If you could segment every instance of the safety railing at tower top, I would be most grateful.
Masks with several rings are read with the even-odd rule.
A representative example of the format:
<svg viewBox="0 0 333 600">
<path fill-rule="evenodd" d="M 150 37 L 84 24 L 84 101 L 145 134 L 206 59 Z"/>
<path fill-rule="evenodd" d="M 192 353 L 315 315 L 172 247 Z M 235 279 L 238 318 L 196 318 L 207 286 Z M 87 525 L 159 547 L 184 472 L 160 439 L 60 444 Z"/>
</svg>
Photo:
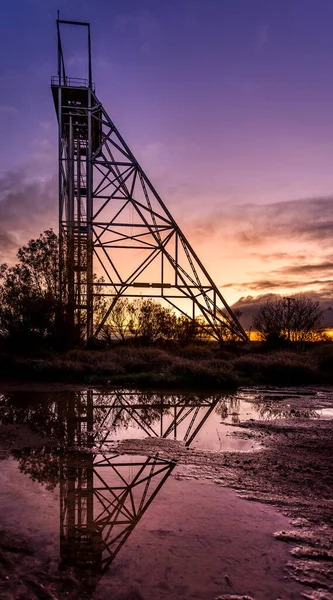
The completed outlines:
<svg viewBox="0 0 333 600">
<path fill-rule="evenodd" d="M 89 87 L 89 83 L 88 79 L 80 78 L 66 77 L 52 76 L 51 79 L 51 85 L 53 86 L 76 87 L 83 88 L 87 88 Z M 95 90 L 95 84 L 93 83 L 91 87 L 94 92 Z"/>
</svg>

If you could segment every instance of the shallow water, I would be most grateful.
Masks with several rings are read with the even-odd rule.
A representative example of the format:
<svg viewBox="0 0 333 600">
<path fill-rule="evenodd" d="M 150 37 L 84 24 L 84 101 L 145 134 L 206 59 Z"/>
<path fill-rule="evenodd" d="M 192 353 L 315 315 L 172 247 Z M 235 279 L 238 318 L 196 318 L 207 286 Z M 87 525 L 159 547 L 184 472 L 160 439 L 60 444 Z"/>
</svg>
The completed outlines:
<svg viewBox="0 0 333 600">
<path fill-rule="evenodd" d="M 228 529 L 229 523 L 225 522 L 220 543 L 213 535 L 218 513 L 220 529 L 225 491 L 218 492 L 205 484 L 175 480 L 177 461 L 157 455 L 118 454 L 117 442 L 128 439 L 162 438 L 178 445 L 206 451 L 250 451 L 260 447 L 252 440 L 236 436 L 244 431 L 237 426 L 247 420 L 307 417 L 312 418 L 329 418 L 331 409 L 323 391 L 316 397 L 316 391 L 308 388 L 302 391 L 255 388 L 245 388 L 232 395 L 210 395 L 147 393 L 124 390 L 84 390 L 80 392 L 32 393 L 8 394 L 0 396 L 0 422 L 4 424 L 28 424 L 52 444 L 22 447 L 12 451 L 10 458 L 2 462 L 0 506 L 1 526 L 9 531 L 18 532 L 31 542 L 38 556 L 48 560 L 50 568 L 73 569 L 89 597 L 100 598 L 108 597 L 116 581 L 115 594 L 122 588 L 126 579 L 131 578 L 149 595 L 138 595 L 134 598 L 151 597 L 149 589 L 126 562 L 142 564 L 138 556 L 144 553 L 145 561 L 157 569 L 158 579 L 165 578 L 164 565 L 168 564 L 170 551 L 180 563 L 195 570 L 197 562 L 205 563 L 202 553 L 212 555 L 193 587 L 180 570 L 176 585 L 167 579 L 163 591 L 159 587 L 159 581 L 151 581 L 151 588 L 159 598 L 207 598 L 206 589 L 211 585 L 211 595 L 229 591 L 224 578 L 226 569 L 221 563 L 222 558 L 236 572 L 239 564 L 250 553 L 259 570 L 257 579 L 266 578 L 258 593 L 253 581 L 238 574 L 238 593 L 257 593 L 257 599 L 271 598 L 274 593 L 281 593 L 274 581 L 282 576 L 281 557 L 289 553 L 272 547 L 268 565 L 266 552 L 257 554 L 253 544 L 268 544 L 270 527 L 283 528 L 287 525 L 283 517 L 275 517 L 273 508 L 258 509 L 252 504 L 239 506 L 241 533 Z M 296 397 L 304 402 L 302 409 L 290 409 L 288 400 Z M 184 519 L 192 533 L 185 543 L 182 532 Z M 238 555 L 236 549 L 227 550 L 233 536 L 239 540 Z M 232 499 L 229 518 L 234 519 L 233 506 L 246 501 Z M 123 547 L 129 538 L 136 539 L 136 544 L 130 543 L 127 555 Z M 253 541 L 259 530 L 266 532 L 261 540 Z M 147 509 L 146 525 L 137 527 Z M 261 524 L 263 510 L 267 519 L 266 530 Z M 194 506 L 192 501 L 201 497 L 203 504 Z M 153 501 L 160 510 L 150 513 Z M 298 597 L 291 586 L 289 598 Z M 228 543 L 222 554 L 218 544 Z M 159 562 L 156 555 L 166 546 Z M 317 411 L 315 398 L 321 398 Z M 111 564 L 113 580 L 109 578 Z"/>
<path fill-rule="evenodd" d="M 91 462 L 87 461 L 75 475 L 62 477 L 52 490 L 21 473 L 14 459 L 6 460 L 2 474 L 3 486 L 9 493 L 0 495 L 1 524 L 7 531 L 21 534 L 35 550 L 34 560 L 27 576 L 20 574 L 17 583 L 11 581 L 12 598 L 36 599 L 29 591 L 29 584 L 46 574 L 42 597 L 61 599 L 68 596 L 60 594 L 52 587 L 53 575 L 64 574 L 69 589 L 76 585 L 75 592 L 70 597 L 79 600 L 83 598 L 123 600 L 149 600 L 154 597 L 163 600 L 207 600 L 231 592 L 240 597 L 246 595 L 261 600 L 276 598 L 299 599 L 302 587 L 291 580 L 286 581 L 284 568 L 289 556 L 289 546 L 275 542 L 272 532 L 287 528 L 288 520 L 270 507 L 238 498 L 234 491 L 195 481 L 180 481 L 173 476 L 173 465 L 154 463 L 147 464 L 147 457 L 118 456 L 112 470 L 104 464 L 111 456 L 99 456 Z M 66 468 L 72 471 L 73 465 L 69 455 L 66 459 Z"/>
<path fill-rule="evenodd" d="M 38 433 L 52 439 L 65 439 L 67 443 L 83 445 L 89 441 L 89 447 L 108 449 L 117 442 L 128 439 L 143 439 L 148 437 L 170 439 L 177 441 L 193 448 L 210 451 L 249 451 L 259 447 L 253 440 L 242 438 L 238 425 L 249 420 L 269 420 L 283 418 L 306 417 L 313 418 L 324 417 L 328 409 L 324 408 L 317 410 L 311 407 L 310 399 L 316 398 L 315 392 L 305 387 L 302 391 L 259 388 L 242 388 L 237 394 L 221 394 L 209 395 L 152 393 L 124 390 L 86 390 L 79 392 L 28 393 L 24 392 L 0 396 L 0 423 L 23 423 L 31 425 Z M 296 397 L 306 399 L 306 405 L 298 411 L 290 409 L 286 400 Z M 319 396 L 321 403 L 324 396 L 321 391 Z M 333 394 L 331 390 L 330 400 L 333 404 Z"/>
</svg>

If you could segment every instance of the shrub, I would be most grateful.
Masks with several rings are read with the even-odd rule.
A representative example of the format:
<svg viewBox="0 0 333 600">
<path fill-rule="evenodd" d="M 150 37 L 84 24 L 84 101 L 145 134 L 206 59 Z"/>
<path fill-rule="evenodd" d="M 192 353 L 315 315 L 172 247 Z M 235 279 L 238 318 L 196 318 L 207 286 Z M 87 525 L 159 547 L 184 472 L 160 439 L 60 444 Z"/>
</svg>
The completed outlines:
<svg viewBox="0 0 333 600">
<path fill-rule="evenodd" d="M 155 369 L 163 369 L 171 363 L 173 359 L 167 352 L 158 348 L 148 347 L 149 348 L 135 347 L 122 347 L 117 353 L 118 361 L 122 364 L 127 373 L 139 373 L 144 371 L 148 372 Z"/>
<path fill-rule="evenodd" d="M 296 356 L 292 354 L 283 353 L 279 353 L 266 361 L 263 372 L 266 382 L 278 385 L 302 385 L 312 383 L 318 381 L 318 374 L 314 366 L 311 362 L 306 360 L 304 356 Z"/>
<path fill-rule="evenodd" d="M 237 379 L 235 374 L 231 368 L 227 369 L 222 365 L 217 366 L 212 364 L 208 361 L 197 361 L 185 359 L 179 359 L 173 363 L 169 369 L 170 375 L 176 378 L 180 383 L 193 387 L 226 388 L 233 388 L 237 386 Z"/>
<path fill-rule="evenodd" d="M 182 349 L 181 354 L 184 358 L 191 359 L 208 359 L 213 356 L 213 354 L 211 348 L 207 347 L 207 345 L 200 345 L 190 344 Z"/>
</svg>

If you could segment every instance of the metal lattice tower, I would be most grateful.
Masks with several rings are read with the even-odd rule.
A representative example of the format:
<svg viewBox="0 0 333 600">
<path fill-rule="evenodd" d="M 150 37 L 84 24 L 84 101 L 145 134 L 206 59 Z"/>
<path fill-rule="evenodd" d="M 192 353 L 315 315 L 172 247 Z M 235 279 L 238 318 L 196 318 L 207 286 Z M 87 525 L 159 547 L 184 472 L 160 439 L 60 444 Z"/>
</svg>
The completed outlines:
<svg viewBox="0 0 333 600">
<path fill-rule="evenodd" d="M 92 78 L 90 35 L 90 25 L 86 23 L 58 20 L 58 76 L 52 78 L 51 86 L 59 125 L 59 221 L 61 284 L 69 306 L 70 317 L 73 323 L 86 324 L 88 338 L 99 335 L 119 297 L 141 297 L 158 298 L 189 318 L 202 317 L 205 325 L 215 339 L 222 340 L 227 336 L 246 341 L 247 334 L 177 224 L 95 94 Z M 60 25 L 72 25 L 86 28 L 88 36 L 88 80 L 68 77 L 63 53 Z M 108 301 L 103 314 L 97 319 L 94 313 L 94 303 L 100 296 Z M 93 277 L 96 272 L 102 273 L 105 280 L 102 289 Z"/>
</svg>

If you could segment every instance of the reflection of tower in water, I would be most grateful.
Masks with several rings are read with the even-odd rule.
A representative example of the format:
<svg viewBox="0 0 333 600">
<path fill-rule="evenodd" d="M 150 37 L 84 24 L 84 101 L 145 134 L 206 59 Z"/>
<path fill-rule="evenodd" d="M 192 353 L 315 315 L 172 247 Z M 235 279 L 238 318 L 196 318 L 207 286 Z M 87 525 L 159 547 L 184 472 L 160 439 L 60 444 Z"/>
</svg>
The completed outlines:
<svg viewBox="0 0 333 600">
<path fill-rule="evenodd" d="M 89 390 L 80 392 L 68 392 L 49 398 L 49 402 L 17 402 L 12 398 L 4 398 L 0 405 L 1 420 L 10 423 L 29 423 L 47 438 L 61 440 L 61 447 L 54 445 L 38 448 L 26 448 L 15 451 L 14 455 L 20 462 L 20 470 L 53 490 L 60 480 L 60 568 L 72 567 L 77 573 L 83 595 L 91 594 L 99 579 L 109 566 L 175 467 L 175 461 L 162 459 L 158 455 L 144 456 L 119 455 L 115 450 L 115 440 L 131 437 L 154 437 L 158 448 L 160 438 L 177 439 L 188 447 L 211 414 L 221 404 L 222 396 L 200 397 L 194 394 L 177 395 L 164 393 L 131 392 L 127 390 L 110 390 L 106 392 Z"/>
<path fill-rule="evenodd" d="M 175 461 L 167 461 L 158 456 L 144 457 L 121 455 L 114 452 L 94 453 L 92 449 L 94 443 L 93 400 L 93 393 L 89 391 L 83 395 L 77 394 L 75 404 L 71 399 L 67 405 L 66 439 L 67 449 L 62 455 L 60 463 L 60 539 L 61 567 L 72 567 L 84 574 L 84 586 L 93 590 L 99 578 L 107 569 L 175 467 Z"/>
</svg>

